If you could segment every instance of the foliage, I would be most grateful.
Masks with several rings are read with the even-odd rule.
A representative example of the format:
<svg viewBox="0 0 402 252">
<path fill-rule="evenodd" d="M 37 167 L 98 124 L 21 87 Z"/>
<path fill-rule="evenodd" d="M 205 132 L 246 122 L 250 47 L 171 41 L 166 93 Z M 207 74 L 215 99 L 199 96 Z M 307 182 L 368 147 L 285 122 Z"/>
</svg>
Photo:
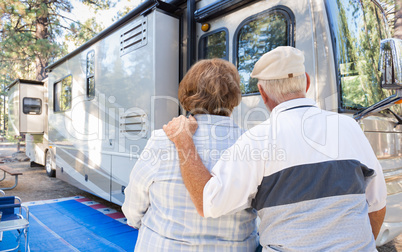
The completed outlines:
<svg viewBox="0 0 402 252">
<path fill-rule="evenodd" d="M 116 21 L 124 16 L 129 13 L 132 9 L 131 7 L 127 6 L 125 6 L 122 10 L 118 11 L 116 15 L 113 19 L 113 21 Z"/>
<path fill-rule="evenodd" d="M 72 96 L 71 92 L 72 84 L 72 78 L 70 75 L 62 80 L 61 89 L 61 90 L 60 111 L 65 111 L 71 108 L 71 102 Z"/>
<path fill-rule="evenodd" d="M 71 104 L 72 96 L 71 92 L 72 86 L 72 77 L 71 75 L 64 78 L 64 79 L 60 81 L 55 84 L 55 99 L 54 103 L 55 107 L 55 111 L 65 111 L 71 108 Z"/>
<path fill-rule="evenodd" d="M 73 32 L 70 32 L 65 35 L 65 39 L 72 42 L 75 46 L 79 46 L 83 44 L 90 39 L 99 32 L 103 30 L 104 28 L 103 26 L 97 23 L 95 17 L 90 17 L 92 18 L 87 19 L 84 23 L 76 22 L 78 24 L 72 23 L 70 26 Z M 82 27 L 86 27 L 83 30 Z"/>
<path fill-rule="evenodd" d="M 0 0 L 0 12 L 2 16 L 0 20 L 0 84 L 9 83 L 16 78 L 33 79 L 43 80 L 46 76 L 45 67 L 51 62 L 67 53 L 67 41 L 73 41 L 77 44 L 81 44 L 99 32 L 103 28 L 95 23 L 94 19 L 90 19 L 83 23 L 67 18 L 64 13 L 71 13 L 73 6 L 69 0 L 24 0 L 20 1 L 16 0 Z M 92 6 L 95 12 L 113 6 L 111 0 L 80 0 L 85 4 Z M 59 40 L 65 35 L 66 40 Z"/>
<path fill-rule="evenodd" d="M 220 31 L 211 34 L 206 37 L 203 38 L 201 42 L 202 44 L 202 50 L 203 54 L 201 57 L 206 59 L 217 58 L 225 58 L 228 56 L 227 53 L 227 45 L 228 41 L 226 41 L 226 37 L 227 35 L 226 31 Z"/>
<path fill-rule="evenodd" d="M 5 138 L 7 142 L 9 142 L 16 143 L 20 141 L 21 137 L 20 136 L 16 137 L 11 135 L 6 134 L 8 135 L 4 135 Z"/>
<path fill-rule="evenodd" d="M 255 64 L 262 55 L 274 49 L 279 46 L 284 46 L 288 45 L 288 33 L 287 29 L 288 25 L 288 20 L 283 14 L 278 12 L 279 13 L 272 13 L 252 21 L 244 25 L 239 32 L 238 45 L 238 69 L 241 79 L 241 89 L 243 94 L 254 93 L 258 92 L 257 79 L 249 78 Z"/>
<path fill-rule="evenodd" d="M 391 91 L 382 89 L 380 85 L 380 78 L 381 74 L 378 70 L 378 65 L 380 49 L 380 40 L 390 36 L 386 31 L 386 21 L 379 10 L 371 1 L 367 0 L 358 1 L 356 0 L 338 0 L 330 7 L 338 10 L 337 15 L 334 15 L 333 20 L 338 28 L 335 32 L 337 51 L 337 56 L 339 63 L 339 73 L 341 80 L 341 97 L 342 107 L 348 109 L 360 109 L 371 105 L 391 95 Z M 395 106 L 395 110 L 400 110 L 400 106 Z"/>
<path fill-rule="evenodd" d="M 129 4 L 130 3 L 128 6 L 124 6 L 121 10 L 120 9 L 117 13 L 113 18 L 113 21 L 116 21 L 121 18 L 127 14 L 133 9 L 142 3 L 146 1 L 144 0 L 128 0 Z"/>
<path fill-rule="evenodd" d="M 402 3 L 402 1 L 399 0 L 383 0 L 380 2 L 385 12 L 391 32 L 392 37 L 394 37 L 395 29 L 397 27 L 395 27 L 397 20 L 397 13 L 396 15 L 397 10 L 401 8 L 402 7 L 398 7 L 398 1 L 401 3 Z"/>
<path fill-rule="evenodd" d="M 42 80 L 47 77 L 45 70 L 48 64 L 67 54 L 68 43 L 73 43 L 79 46 L 104 29 L 101 25 L 97 24 L 94 18 L 89 18 L 84 23 L 67 17 L 66 13 L 71 13 L 73 6 L 70 0 L 0 0 L 0 95 L 6 95 L 6 87 L 14 80 L 18 78 L 23 79 L 33 79 Z M 115 6 L 115 3 L 110 0 L 79 0 L 95 12 Z"/>
</svg>

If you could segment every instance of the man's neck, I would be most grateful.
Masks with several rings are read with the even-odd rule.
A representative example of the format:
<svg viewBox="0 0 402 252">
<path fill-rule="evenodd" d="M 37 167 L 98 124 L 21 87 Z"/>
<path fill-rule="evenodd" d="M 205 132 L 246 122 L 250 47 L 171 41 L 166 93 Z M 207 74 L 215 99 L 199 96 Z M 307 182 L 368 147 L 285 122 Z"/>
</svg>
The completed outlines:
<svg viewBox="0 0 402 252">
<path fill-rule="evenodd" d="M 295 95 L 289 94 L 291 95 L 286 96 L 284 101 L 283 102 L 289 101 L 295 99 L 306 98 L 305 95 Z M 277 103 L 272 100 L 270 100 L 267 105 L 267 106 L 271 112 L 276 106 L 277 106 L 281 103 Z"/>
</svg>

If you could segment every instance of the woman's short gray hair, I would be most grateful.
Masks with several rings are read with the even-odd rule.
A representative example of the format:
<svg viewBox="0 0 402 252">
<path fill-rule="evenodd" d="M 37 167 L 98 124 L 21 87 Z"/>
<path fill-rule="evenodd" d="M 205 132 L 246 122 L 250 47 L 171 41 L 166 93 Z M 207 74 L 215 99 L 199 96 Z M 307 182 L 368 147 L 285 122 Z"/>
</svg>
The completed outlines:
<svg viewBox="0 0 402 252">
<path fill-rule="evenodd" d="M 306 92 L 306 86 L 307 82 L 305 74 L 290 78 L 279 79 L 269 80 L 259 80 L 258 83 L 262 88 L 269 98 L 273 100 L 278 104 L 288 100 L 289 96 L 297 95 L 301 95 L 305 96 Z"/>
</svg>

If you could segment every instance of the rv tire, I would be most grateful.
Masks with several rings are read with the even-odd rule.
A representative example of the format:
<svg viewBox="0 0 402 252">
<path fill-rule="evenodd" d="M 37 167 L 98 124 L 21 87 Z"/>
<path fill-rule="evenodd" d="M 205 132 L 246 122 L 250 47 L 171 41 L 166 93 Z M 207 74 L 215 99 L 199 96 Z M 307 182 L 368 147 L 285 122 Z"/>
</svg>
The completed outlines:
<svg viewBox="0 0 402 252">
<path fill-rule="evenodd" d="M 52 163 L 53 163 L 52 160 L 52 154 L 50 150 L 49 149 L 46 153 L 45 158 L 45 166 L 46 172 L 49 177 L 55 177 L 56 170 L 54 168 L 53 170 Z"/>
</svg>

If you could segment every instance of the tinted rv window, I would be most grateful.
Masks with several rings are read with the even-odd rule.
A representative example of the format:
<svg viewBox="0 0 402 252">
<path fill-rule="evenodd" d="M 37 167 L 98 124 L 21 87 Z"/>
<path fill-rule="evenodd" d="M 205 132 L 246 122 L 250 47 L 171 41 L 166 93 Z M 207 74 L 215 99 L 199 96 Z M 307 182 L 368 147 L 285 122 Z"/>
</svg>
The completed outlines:
<svg viewBox="0 0 402 252">
<path fill-rule="evenodd" d="M 340 95 L 340 107 L 344 110 L 357 110 L 371 105 L 391 95 L 391 91 L 382 89 L 380 85 L 380 73 L 378 70 L 378 64 L 380 49 L 380 40 L 388 37 L 385 27 L 385 19 L 379 8 L 371 0 L 327 0 L 326 3 L 333 41 Z"/>
<path fill-rule="evenodd" d="M 25 114 L 29 114 L 40 115 L 42 111 L 41 112 L 42 107 L 42 103 L 41 99 L 37 98 L 33 98 L 25 97 L 23 99 L 23 113 Z"/>
<path fill-rule="evenodd" d="M 246 20 L 240 27 L 236 33 L 235 37 L 237 38 L 237 65 L 241 79 L 241 89 L 243 94 L 249 94 L 258 93 L 257 80 L 250 77 L 254 65 L 263 54 L 280 46 L 293 45 L 293 27 L 292 29 L 293 22 L 287 12 L 274 9 L 267 12 L 259 14 Z"/>
<path fill-rule="evenodd" d="M 86 77 L 86 81 L 87 97 L 90 99 L 94 98 L 95 94 L 95 53 L 92 49 L 87 55 L 87 60 Z"/>
<path fill-rule="evenodd" d="M 54 111 L 57 112 L 65 111 L 71 108 L 71 104 L 72 96 L 71 92 L 72 88 L 72 77 L 71 75 L 66 77 L 60 81 L 54 84 Z"/>
<path fill-rule="evenodd" d="M 227 41 L 228 33 L 226 29 L 222 29 L 203 35 L 200 39 L 200 43 L 199 47 L 200 49 L 199 58 L 201 59 L 205 59 L 220 58 L 228 60 L 228 45 Z"/>
</svg>

